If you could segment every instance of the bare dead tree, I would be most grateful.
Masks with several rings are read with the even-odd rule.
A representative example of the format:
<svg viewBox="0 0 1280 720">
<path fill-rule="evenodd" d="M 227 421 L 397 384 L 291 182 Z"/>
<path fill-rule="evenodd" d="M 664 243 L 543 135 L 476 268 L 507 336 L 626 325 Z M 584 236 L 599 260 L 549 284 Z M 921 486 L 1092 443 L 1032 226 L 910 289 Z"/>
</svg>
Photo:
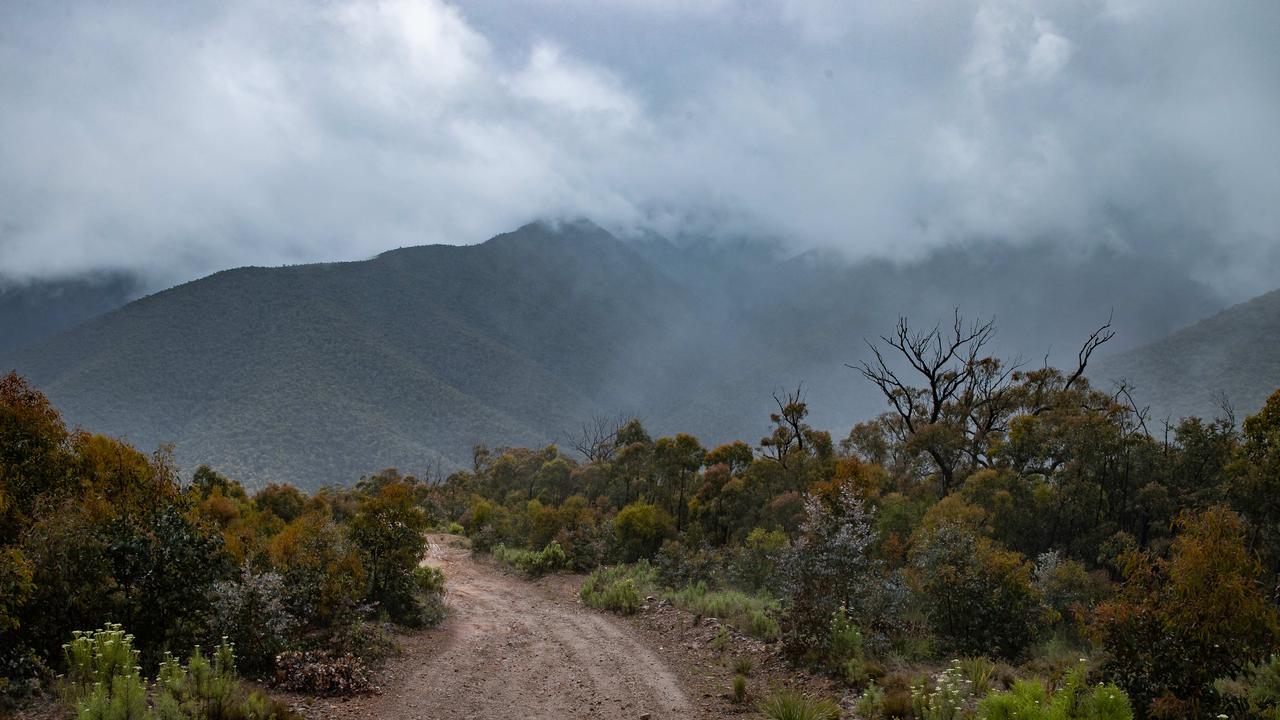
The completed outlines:
<svg viewBox="0 0 1280 720">
<path fill-rule="evenodd" d="M 1116 389 L 1113 395 L 1113 402 L 1125 406 L 1135 421 L 1133 432 L 1141 431 L 1145 435 L 1150 435 L 1147 423 L 1150 411 L 1149 406 L 1139 406 L 1132 392 L 1133 388 L 1128 382 L 1123 380 L 1116 383 Z M 1166 427 L 1166 445 L 1168 430 L 1170 423 L 1168 418 L 1164 420 Z"/>
<path fill-rule="evenodd" d="M 1231 428 L 1238 428 L 1236 409 L 1228 394 L 1225 390 L 1220 390 L 1215 393 L 1215 403 L 1219 412 L 1219 419 L 1226 425 Z"/>
<path fill-rule="evenodd" d="M 1061 389 L 1065 391 L 1071 389 L 1073 385 L 1083 377 L 1093 353 L 1102 345 L 1114 338 L 1115 332 L 1112 326 L 1113 320 L 1113 312 L 1104 324 L 1092 332 L 1086 340 L 1078 353 L 1076 368 L 1066 379 Z M 1040 404 L 1031 411 L 1031 415 L 1040 415 L 1052 409 L 1052 404 Z M 1048 365 L 1046 356 L 1046 367 Z"/>
<path fill-rule="evenodd" d="M 1029 398 L 1012 390 L 1023 376 L 1021 359 L 1006 361 L 986 355 L 986 347 L 995 335 L 994 321 L 965 323 L 957 308 L 950 327 L 937 326 L 926 332 L 912 332 L 905 318 L 900 319 L 894 335 L 880 337 L 884 348 L 868 341 L 873 360 L 854 367 L 880 390 L 892 407 L 887 425 L 902 443 L 912 442 L 932 460 L 941 482 L 941 491 L 945 495 L 962 472 L 990 465 L 989 450 L 992 438 L 1007 431 L 1010 418 L 1021 408 L 1036 416 L 1049 410 L 1084 374 L 1093 352 L 1114 337 L 1110 319 L 1091 334 L 1078 352 L 1076 368 L 1066 377 L 1047 367 L 1038 374 L 1043 387 Z"/>
<path fill-rule="evenodd" d="M 792 453 L 805 453 L 808 432 L 811 430 L 804 420 L 808 412 L 801 382 L 795 390 L 779 394 L 776 390 L 772 396 L 778 411 L 770 414 L 770 419 L 774 424 L 774 428 L 770 435 L 761 439 L 760 445 L 765 457 L 779 463 L 785 468 Z"/>
<path fill-rule="evenodd" d="M 904 442 L 927 431 L 943 430 L 939 438 L 957 425 L 942 420 L 956 420 L 954 413 L 962 406 L 966 427 L 970 411 L 990 408 L 1009 381 L 1011 370 L 1001 368 L 999 362 L 983 357 L 983 351 L 995 335 L 994 320 L 966 324 L 957 308 L 951 326 L 945 330 L 940 324 L 927 332 L 912 332 L 906 318 L 900 318 L 894 335 L 881 337 L 881 341 L 910 367 L 913 381 L 924 381 L 921 386 L 907 382 L 878 346 L 868 341 L 874 360 L 853 367 L 874 384 L 888 400 L 900 422 L 892 424 Z M 941 492 L 945 495 L 953 484 L 963 447 L 970 444 L 954 437 L 960 441 L 957 448 L 944 441 L 925 443 L 924 450 L 932 459 L 941 479 Z M 980 425 L 994 428 L 994 421 L 988 415 Z"/>
<path fill-rule="evenodd" d="M 617 450 L 617 440 L 619 431 L 631 418 L 621 414 L 614 416 L 594 415 L 587 421 L 582 423 L 578 431 L 568 436 L 568 444 L 589 462 L 606 462 L 612 459 Z"/>
</svg>

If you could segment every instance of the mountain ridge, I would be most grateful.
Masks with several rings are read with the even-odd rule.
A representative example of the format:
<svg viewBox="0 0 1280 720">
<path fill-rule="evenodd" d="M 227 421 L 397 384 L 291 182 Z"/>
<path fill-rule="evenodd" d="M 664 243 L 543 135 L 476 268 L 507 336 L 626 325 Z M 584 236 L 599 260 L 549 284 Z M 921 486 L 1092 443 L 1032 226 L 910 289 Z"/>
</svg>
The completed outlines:
<svg viewBox="0 0 1280 720">
<path fill-rule="evenodd" d="M 654 234 L 622 239 L 588 221 L 530 224 L 478 244 L 400 247 L 361 261 L 226 270 L 158 292 L 1 358 L 49 394 L 72 422 L 152 447 L 172 441 L 184 469 L 205 462 L 251 486 L 285 480 L 306 487 L 350 482 L 389 465 L 411 472 L 468 466 L 473 443 L 532 446 L 560 440 L 592 415 L 636 414 L 656 433 L 694 432 L 708 444 L 758 436 L 767 424 L 772 392 L 802 383 L 810 394 L 813 423 L 838 435 L 883 409 L 882 400 L 847 367 L 866 351 L 862 340 L 886 332 L 900 314 L 923 326 L 959 307 L 974 317 L 999 309 L 1009 334 L 993 352 L 1041 350 L 1043 338 L 1070 349 L 1109 312 L 1097 277 L 1125 276 L 1119 324 L 1150 340 L 1149 326 L 1184 324 L 1217 301 L 1205 288 L 1146 260 L 1100 254 L 1084 261 L 1045 262 L 1046 248 L 1027 245 L 952 250 L 913 264 L 788 255 L 766 242 L 675 242 Z M 1031 303 L 1014 300 L 1031 286 L 1044 294 Z M 1052 327 L 1042 327 L 1049 311 L 1059 314 Z"/>
</svg>

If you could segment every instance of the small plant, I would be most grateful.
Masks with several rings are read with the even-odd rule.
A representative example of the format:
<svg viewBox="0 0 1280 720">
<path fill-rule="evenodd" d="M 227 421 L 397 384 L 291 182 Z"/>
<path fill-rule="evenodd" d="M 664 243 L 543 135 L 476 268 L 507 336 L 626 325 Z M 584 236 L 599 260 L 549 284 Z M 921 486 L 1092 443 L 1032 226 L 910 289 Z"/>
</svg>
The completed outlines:
<svg viewBox="0 0 1280 720">
<path fill-rule="evenodd" d="M 754 662 L 750 657 L 744 656 L 737 659 L 734 664 L 733 668 L 736 674 L 744 676 L 749 676 L 754 668 Z"/>
<path fill-rule="evenodd" d="M 654 573 L 647 561 L 642 560 L 633 565 L 598 569 L 585 579 L 580 590 L 580 597 L 587 606 L 622 614 L 633 614 L 639 609 L 642 599 L 641 588 L 648 588 Z"/>
<path fill-rule="evenodd" d="M 762 701 L 758 707 L 764 715 L 772 720 L 838 720 L 840 715 L 840 705 L 829 699 L 815 699 L 790 690 L 783 690 Z"/>
<path fill-rule="evenodd" d="M 917 720 L 956 720 L 961 717 L 962 710 L 972 694 L 970 681 L 965 678 L 959 660 L 956 660 L 936 678 L 932 690 L 927 689 L 923 680 L 912 687 L 912 698 L 913 712 Z"/>
<path fill-rule="evenodd" d="M 732 687 L 733 693 L 733 700 L 737 703 L 744 703 L 747 697 L 747 679 L 745 675 L 741 674 L 737 674 L 734 678 Z"/>
<path fill-rule="evenodd" d="M 1266 663 L 1248 663 L 1243 671 L 1238 677 L 1218 679 L 1214 686 L 1223 703 L 1229 706 L 1247 710 L 1247 717 L 1259 717 L 1271 719 L 1280 719 L 1280 655 L 1271 655 Z"/>
<path fill-rule="evenodd" d="M 74 709 L 77 720 L 286 720 L 294 716 L 287 708 L 258 693 L 245 693 L 236 675 L 234 648 L 224 637 L 210 659 L 205 657 L 197 645 L 185 666 L 169 653 L 165 653 L 156 681 L 149 687 L 136 662 L 139 653 L 132 648 L 133 638 L 118 625 L 109 625 L 102 630 L 75 633 L 71 642 L 63 647 L 68 667 L 64 688 L 66 700 Z"/>
<path fill-rule="evenodd" d="M 984 657 L 979 656 L 963 658 L 959 661 L 959 666 L 964 677 L 969 683 L 970 692 L 976 696 L 984 696 L 994 687 L 998 666 L 994 662 Z"/>
<path fill-rule="evenodd" d="M 562 570 L 567 566 L 567 557 L 560 544 L 556 541 L 552 541 L 540 551 L 536 552 L 524 549 L 514 548 L 509 548 L 501 544 L 495 547 L 492 552 L 494 558 L 500 562 L 515 569 L 526 577 L 537 577 Z"/>
<path fill-rule="evenodd" d="M 1131 720 L 1134 715 L 1128 696 L 1116 686 L 1100 684 L 1090 689 L 1085 682 L 1085 668 L 1081 664 L 1069 672 L 1057 692 L 1050 694 L 1044 682 L 1038 679 L 1017 681 L 1008 692 L 991 692 L 979 703 L 977 717 L 981 720 Z"/>
<path fill-rule="evenodd" d="M 864 720 L 877 720 L 886 717 L 885 694 L 883 689 L 872 683 L 867 687 L 859 698 L 855 706 L 858 716 Z"/>
<path fill-rule="evenodd" d="M 754 637 L 768 641 L 776 640 L 779 635 L 779 625 L 775 617 L 778 611 L 778 603 L 775 599 L 762 595 L 751 595 L 734 590 L 709 590 L 705 582 L 701 581 L 675 591 L 665 592 L 663 597 L 677 607 L 688 611 L 700 617 L 713 617 L 725 622 Z"/>
<path fill-rule="evenodd" d="M 731 642 L 731 637 L 726 629 L 721 627 L 717 632 L 710 642 L 711 647 L 719 653 L 725 653 Z"/>
</svg>

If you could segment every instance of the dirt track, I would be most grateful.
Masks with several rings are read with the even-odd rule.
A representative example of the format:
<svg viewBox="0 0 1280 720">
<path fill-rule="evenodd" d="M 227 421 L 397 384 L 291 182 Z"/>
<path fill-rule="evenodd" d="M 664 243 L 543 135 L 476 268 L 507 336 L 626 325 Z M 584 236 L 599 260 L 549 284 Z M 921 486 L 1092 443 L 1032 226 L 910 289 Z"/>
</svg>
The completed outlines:
<svg viewBox="0 0 1280 720">
<path fill-rule="evenodd" d="M 325 717 L 454 720 L 498 718 L 554 719 L 575 718 L 637 719 L 647 713 L 654 720 L 692 717 L 695 711 L 675 674 L 619 620 L 581 607 L 564 593 L 515 578 L 486 563 L 474 560 L 468 550 L 452 546 L 447 538 L 432 537 L 428 563 L 443 568 L 447 578 L 449 614 L 441 628 L 413 637 L 390 665 L 382 694 L 334 704 L 324 712 Z"/>
</svg>

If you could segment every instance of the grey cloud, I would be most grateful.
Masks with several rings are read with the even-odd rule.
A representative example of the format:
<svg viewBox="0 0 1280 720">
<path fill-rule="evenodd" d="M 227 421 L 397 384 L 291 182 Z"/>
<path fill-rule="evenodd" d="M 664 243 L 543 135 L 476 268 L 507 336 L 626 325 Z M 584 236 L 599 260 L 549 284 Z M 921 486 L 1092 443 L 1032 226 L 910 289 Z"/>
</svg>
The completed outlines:
<svg viewBox="0 0 1280 720">
<path fill-rule="evenodd" d="M 1280 241 L 1280 63 L 1271 30 L 1280 25 L 1280 3 L 1167 3 L 1154 0 L 901 2 L 597 2 L 585 0 L 327 2 L 233 0 L 215 3 L 6 3 L 0 17 L 0 277 L 43 276 L 106 268 L 136 269 L 160 277 L 185 277 L 235 264 L 268 264 L 363 257 L 402 244 L 474 242 L 538 216 L 586 215 L 616 227 L 780 236 L 801 247 L 833 245 L 855 256 L 919 257 L 934 248 L 972 237 L 1102 244 L 1173 258 L 1229 294 L 1261 291 L 1274 284 Z"/>
</svg>

